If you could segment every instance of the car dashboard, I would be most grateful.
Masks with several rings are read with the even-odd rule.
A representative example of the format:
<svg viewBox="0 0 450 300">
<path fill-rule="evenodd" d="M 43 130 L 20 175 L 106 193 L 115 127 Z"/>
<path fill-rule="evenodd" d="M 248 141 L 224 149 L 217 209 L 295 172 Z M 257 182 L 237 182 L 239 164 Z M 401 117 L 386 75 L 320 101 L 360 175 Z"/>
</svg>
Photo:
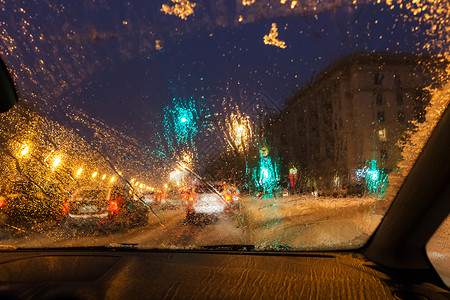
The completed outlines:
<svg viewBox="0 0 450 300">
<path fill-rule="evenodd" d="M 450 295 L 448 291 L 431 283 L 417 280 L 411 281 L 372 262 L 357 252 L 298 252 L 186 251 L 154 250 L 150 251 L 130 250 L 87 250 L 83 251 L 67 250 L 18 250 L 3 252 L 0 261 L 0 299 L 203 299 L 448 299 Z"/>
</svg>

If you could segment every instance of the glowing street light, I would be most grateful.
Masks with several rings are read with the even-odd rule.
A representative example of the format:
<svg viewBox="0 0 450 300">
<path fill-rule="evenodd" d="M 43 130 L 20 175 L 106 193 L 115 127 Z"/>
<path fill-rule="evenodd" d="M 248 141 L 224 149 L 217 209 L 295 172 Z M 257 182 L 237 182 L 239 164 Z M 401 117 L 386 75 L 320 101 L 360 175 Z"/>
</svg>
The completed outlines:
<svg viewBox="0 0 450 300">
<path fill-rule="evenodd" d="M 55 168 L 61 163 L 61 157 L 59 156 L 57 156 L 54 160 L 52 164 L 52 167 Z"/>
<path fill-rule="evenodd" d="M 25 145 L 22 150 L 20 154 L 22 156 L 24 156 L 29 153 L 29 146 L 27 145 Z"/>
<path fill-rule="evenodd" d="M 102 177 L 102 180 L 106 179 L 106 175 L 105 173 Z"/>
<path fill-rule="evenodd" d="M 191 162 L 191 157 L 187 154 L 186 153 L 183 157 L 184 162 L 189 163 Z"/>
<path fill-rule="evenodd" d="M 229 139 L 228 142 L 232 148 L 239 152 L 241 152 L 245 155 L 246 150 L 246 146 L 249 142 L 251 138 L 251 128 L 250 119 L 242 114 L 238 112 L 230 114 L 225 121 L 223 129 L 226 135 Z"/>
<path fill-rule="evenodd" d="M 243 139 L 245 139 L 246 134 L 246 130 L 245 126 L 241 124 L 242 125 L 236 125 L 235 128 L 235 141 L 236 145 L 241 145 Z"/>
<path fill-rule="evenodd" d="M 168 184 L 164 184 L 164 188 L 167 189 L 168 188 Z"/>
<path fill-rule="evenodd" d="M 80 167 L 76 173 L 77 177 L 78 176 L 82 173 L 83 169 L 81 168 Z"/>
<path fill-rule="evenodd" d="M 110 180 L 111 184 L 112 183 L 115 181 L 115 177 L 113 175 Z"/>
<path fill-rule="evenodd" d="M 95 178 L 98 174 L 99 173 L 95 172 L 92 174 L 92 178 Z"/>
<path fill-rule="evenodd" d="M 174 170 L 176 171 L 171 172 L 169 175 L 170 180 L 177 180 L 181 173 L 179 170 Z"/>
</svg>

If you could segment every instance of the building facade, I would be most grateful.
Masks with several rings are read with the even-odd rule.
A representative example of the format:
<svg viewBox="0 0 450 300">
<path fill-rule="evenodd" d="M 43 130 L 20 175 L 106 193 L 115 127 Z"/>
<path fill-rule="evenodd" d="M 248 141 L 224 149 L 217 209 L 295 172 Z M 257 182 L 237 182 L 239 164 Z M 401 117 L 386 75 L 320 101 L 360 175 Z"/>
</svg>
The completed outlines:
<svg viewBox="0 0 450 300">
<path fill-rule="evenodd" d="M 378 177 L 397 170 L 397 165 L 401 157 L 401 150 L 398 142 L 404 138 L 405 131 L 413 126 L 412 121 L 425 122 L 425 108 L 430 99 L 430 89 L 437 88 L 446 80 L 444 70 L 447 65 L 445 61 L 436 56 L 416 55 L 410 54 L 356 53 L 335 62 L 313 80 L 289 98 L 286 102 L 286 108 L 269 123 L 270 143 L 281 159 L 284 170 L 280 171 L 287 174 L 289 168 L 294 167 L 298 169 L 300 178 L 297 188 L 301 190 L 329 190 L 347 188 L 361 183 L 362 177 Z"/>
</svg>

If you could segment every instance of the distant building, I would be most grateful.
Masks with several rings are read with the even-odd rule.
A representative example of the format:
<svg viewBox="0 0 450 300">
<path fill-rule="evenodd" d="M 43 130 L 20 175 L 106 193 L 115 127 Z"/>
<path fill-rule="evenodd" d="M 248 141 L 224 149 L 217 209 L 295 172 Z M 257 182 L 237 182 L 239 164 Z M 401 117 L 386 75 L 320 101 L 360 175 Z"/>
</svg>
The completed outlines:
<svg viewBox="0 0 450 300">
<path fill-rule="evenodd" d="M 412 126 L 410 121 L 415 120 L 422 123 L 425 119 L 424 110 L 430 99 L 427 87 L 435 88 L 443 83 L 446 62 L 436 56 L 408 54 L 356 53 L 335 62 L 308 84 L 302 88 L 286 101 L 287 107 L 277 116 L 270 121 L 269 135 L 272 146 L 279 156 L 285 169 L 281 172 L 286 174 L 293 165 L 300 171 L 299 189 L 337 189 L 358 184 L 362 170 L 367 169 L 369 163 L 376 164 L 377 169 L 384 174 L 388 174 L 396 169 L 401 151 L 396 142 L 401 139 L 406 129 Z"/>
</svg>

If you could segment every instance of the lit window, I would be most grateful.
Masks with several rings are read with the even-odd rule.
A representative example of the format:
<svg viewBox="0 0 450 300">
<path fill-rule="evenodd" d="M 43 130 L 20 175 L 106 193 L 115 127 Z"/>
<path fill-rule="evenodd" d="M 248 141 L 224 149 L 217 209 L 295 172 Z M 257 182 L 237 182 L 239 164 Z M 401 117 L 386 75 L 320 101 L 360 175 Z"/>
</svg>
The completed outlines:
<svg viewBox="0 0 450 300">
<path fill-rule="evenodd" d="M 379 138 L 380 141 L 384 141 L 388 140 L 386 138 L 386 130 L 384 129 L 380 129 L 382 130 L 378 130 L 378 134 Z"/>
</svg>

